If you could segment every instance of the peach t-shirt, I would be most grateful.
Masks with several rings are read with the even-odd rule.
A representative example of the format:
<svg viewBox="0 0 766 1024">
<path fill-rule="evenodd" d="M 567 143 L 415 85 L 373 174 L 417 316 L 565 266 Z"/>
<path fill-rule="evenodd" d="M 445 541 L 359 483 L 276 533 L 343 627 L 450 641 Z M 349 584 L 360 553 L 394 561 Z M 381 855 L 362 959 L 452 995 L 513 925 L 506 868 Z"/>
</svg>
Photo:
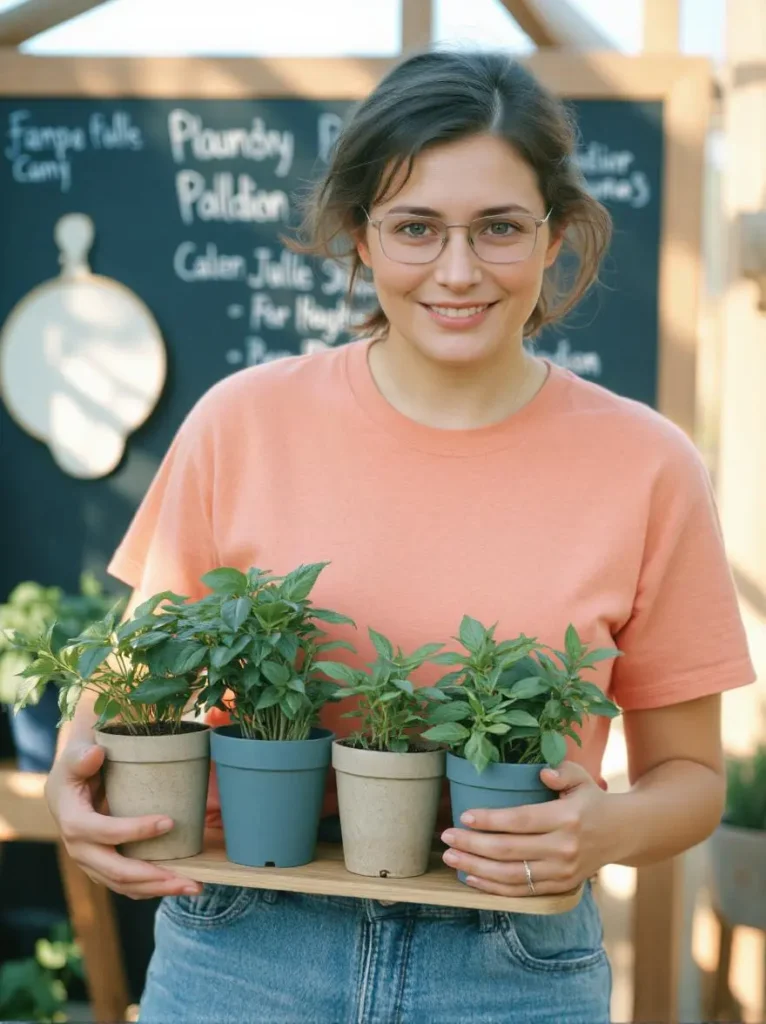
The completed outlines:
<svg viewBox="0 0 766 1024">
<path fill-rule="evenodd" d="M 416 423 L 395 410 L 380 394 L 368 369 L 366 340 L 308 356 L 291 357 L 234 373 L 213 386 L 189 412 L 109 567 L 109 572 L 147 595 L 167 589 L 194 597 L 203 594 L 199 576 L 216 566 L 259 567 L 283 574 L 301 563 L 329 561 L 312 595 L 315 604 L 351 615 L 359 628 L 326 626 L 329 635 L 354 642 L 360 657 L 336 651 L 351 663 L 375 658 L 366 630 L 369 624 L 406 650 L 454 637 L 464 613 L 496 627 L 498 639 L 526 633 L 558 648 L 571 621 L 583 639 L 597 646 L 617 645 L 625 656 L 602 664 L 592 678 L 626 711 L 674 704 L 747 684 L 754 678 L 706 469 L 693 445 L 677 427 L 648 407 L 618 396 L 553 365 L 541 390 L 525 407 L 498 424 L 472 430 L 443 430 Z M 582 750 L 570 742 L 570 754 L 598 779 L 610 721 L 597 717 L 584 725 Z M 322 723 L 343 735 L 355 726 L 336 704 L 327 708 Z M 434 665 L 421 671 L 419 682 L 430 682 L 447 670 Z"/>
</svg>

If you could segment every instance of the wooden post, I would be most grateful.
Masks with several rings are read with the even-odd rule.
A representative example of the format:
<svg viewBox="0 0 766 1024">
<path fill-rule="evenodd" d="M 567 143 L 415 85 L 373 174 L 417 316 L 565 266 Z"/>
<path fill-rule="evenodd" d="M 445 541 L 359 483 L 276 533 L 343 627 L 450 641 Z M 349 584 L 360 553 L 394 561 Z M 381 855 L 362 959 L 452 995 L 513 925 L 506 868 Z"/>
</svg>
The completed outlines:
<svg viewBox="0 0 766 1024">
<path fill-rule="evenodd" d="M 644 51 L 649 52 L 678 53 L 680 49 L 680 0 L 644 0 Z"/>
<path fill-rule="evenodd" d="M 417 50 L 427 49 L 432 41 L 433 25 L 432 0 L 401 0 L 401 50 L 404 55 Z"/>
<path fill-rule="evenodd" d="M 129 1002 L 128 989 L 123 964 L 122 952 L 110 892 L 90 879 L 68 855 L 62 843 L 58 847 L 59 865 L 74 933 L 82 951 L 90 1000 L 95 1020 L 102 1022 L 123 1022 Z"/>
<path fill-rule="evenodd" d="M 21 2 L 0 13 L 0 45 L 9 46 L 18 46 L 37 35 L 84 13 L 102 4 L 106 0 L 21 0 Z"/>
<path fill-rule="evenodd" d="M 651 1021 L 660 1024 L 670 1024 L 678 1019 L 679 989 L 681 953 L 680 944 L 683 931 L 683 866 L 681 857 L 670 861 L 639 869 L 637 873 L 637 886 L 634 904 L 634 973 L 633 1020 L 637 1022 Z"/>
</svg>

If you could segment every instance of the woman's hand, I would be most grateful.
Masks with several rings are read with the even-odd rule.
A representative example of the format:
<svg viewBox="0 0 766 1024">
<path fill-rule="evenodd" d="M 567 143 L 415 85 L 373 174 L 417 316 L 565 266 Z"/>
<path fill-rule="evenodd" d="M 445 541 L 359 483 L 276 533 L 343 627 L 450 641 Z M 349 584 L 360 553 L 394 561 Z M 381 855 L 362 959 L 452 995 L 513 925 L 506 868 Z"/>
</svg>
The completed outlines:
<svg viewBox="0 0 766 1024">
<path fill-rule="evenodd" d="M 104 749 L 96 745 L 73 743 L 62 750 L 50 772 L 46 785 L 46 796 L 67 851 L 93 881 L 134 899 L 139 899 L 184 893 L 195 894 L 201 891 L 201 885 L 150 863 L 125 857 L 116 851 L 115 846 L 125 842 L 150 838 L 168 831 L 174 826 L 172 820 L 156 815 L 131 818 L 110 817 L 94 810 L 101 793 L 100 769 L 104 758 Z"/>
<path fill-rule="evenodd" d="M 540 777 L 545 785 L 561 794 L 558 800 L 512 808 L 470 810 L 461 819 L 468 829 L 452 828 L 442 834 L 442 841 L 451 848 L 442 855 L 445 863 L 467 874 L 467 884 L 493 894 L 515 897 L 530 895 L 523 860 L 528 862 L 536 895 L 565 893 L 595 874 L 603 865 L 610 862 L 614 829 L 610 824 L 610 809 L 615 798 L 605 793 L 584 768 L 572 762 L 564 762 L 557 771 L 542 769 Z"/>
</svg>

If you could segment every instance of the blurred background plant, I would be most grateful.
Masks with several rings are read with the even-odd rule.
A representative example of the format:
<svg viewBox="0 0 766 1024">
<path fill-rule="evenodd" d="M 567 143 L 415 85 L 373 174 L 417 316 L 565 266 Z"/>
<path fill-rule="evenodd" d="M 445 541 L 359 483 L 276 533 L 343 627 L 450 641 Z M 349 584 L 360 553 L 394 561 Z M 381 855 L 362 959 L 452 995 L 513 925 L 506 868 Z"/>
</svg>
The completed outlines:
<svg viewBox="0 0 766 1024">
<path fill-rule="evenodd" d="M 726 807 L 723 820 L 726 825 L 747 829 L 766 831 L 766 744 L 762 744 L 749 756 L 727 758 L 727 788 Z"/>
<path fill-rule="evenodd" d="M 78 635 L 94 621 L 103 618 L 117 603 L 120 612 L 125 601 L 105 592 L 93 573 L 85 572 L 80 576 L 80 593 L 71 594 L 56 586 L 47 586 L 31 581 L 20 582 L 11 592 L 6 602 L 0 606 L 0 703 L 13 704 L 17 695 L 20 674 L 32 660 L 31 656 L 12 648 L 7 635 L 14 630 L 28 637 L 39 636 L 55 622 L 54 637 L 54 648 L 57 652 L 69 639 Z"/>
<path fill-rule="evenodd" d="M 82 957 L 78 945 L 73 941 L 70 927 L 65 921 L 52 928 L 50 938 L 37 939 L 34 956 L 5 962 L 0 967 L 0 1019 L 18 1021 L 61 1022 L 67 1021 L 66 1008 L 69 988 L 73 979 L 83 979 Z"/>
</svg>

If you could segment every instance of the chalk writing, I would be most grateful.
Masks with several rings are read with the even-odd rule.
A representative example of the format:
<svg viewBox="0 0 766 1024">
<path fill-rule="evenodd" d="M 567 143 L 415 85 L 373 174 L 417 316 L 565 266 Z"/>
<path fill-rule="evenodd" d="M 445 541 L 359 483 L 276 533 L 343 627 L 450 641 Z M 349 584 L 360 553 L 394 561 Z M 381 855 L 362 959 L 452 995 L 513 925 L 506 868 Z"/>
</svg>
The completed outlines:
<svg viewBox="0 0 766 1024">
<path fill-rule="evenodd" d="M 31 111 L 22 109 L 9 112 L 6 146 L 3 153 L 10 162 L 12 177 L 17 182 L 24 184 L 57 183 L 64 194 L 71 189 L 73 178 L 73 157 L 90 148 L 97 150 L 139 150 L 143 148 L 143 136 L 139 127 L 132 122 L 130 115 L 123 111 L 114 111 L 109 119 L 100 112 L 91 113 L 86 126 L 44 125 L 33 123 Z"/>
<path fill-rule="evenodd" d="M 270 191 L 259 188 L 256 181 L 246 174 L 235 175 L 229 172 L 220 172 L 213 175 L 210 183 L 203 174 L 194 170 L 186 169 L 176 173 L 176 191 L 181 218 L 185 224 L 192 224 L 197 219 L 204 221 L 233 222 L 242 221 L 262 223 L 285 221 L 289 218 L 289 201 L 286 193 L 280 190 Z"/>
<path fill-rule="evenodd" d="M 133 124 L 131 117 L 128 113 L 119 110 L 112 113 L 110 118 L 99 112 L 92 114 L 88 123 L 89 138 L 94 149 L 135 151 L 143 149 L 144 142 L 141 130 L 137 125 Z"/>
<path fill-rule="evenodd" d="M 290 307 L 275 304 L 269 295 L 263 292 L 255 292 L 251 298 L 250 315 L 250 326 L 252 330 L 273 329 L 282 329 L 291 315 Z"/>
<path fill-rule="evenodd" d="M 176 163 L 184 163 L 189 156 L 199 161 L 224 160 L 243 158 L 257 162 L 277 160 L 274 172 L 278 177 L 285 177 L 291 170 L 295 148 L 294 134 L 290 131 L 281 131 L 267 128 L 262 118 L 254 117 L 249 128 L 236 128 L 216 129 L 205 126 L 202 117 L 183 109 L 177 108 L 170 112 L 168 119 L 168 130 L 173 158 Z"/>
<path fill-rule="evenodd" d="M 254 250 L 256 262 L 255 272 L 248 276 L 248 283 L 253 289 L 272 288 L 281 288 L 299 291 L 311 291 L 314 286 L 314 272 L 301 255 L 282 250 L 275 260 L 273 249 L 266 247 L 259 247 Z"/>
<path fill-rule="evenodd" d="M 598 142 L 590 142 L 586 148 L 577 154 L 577 162 L 586 179 L 588 189 L 595 198 L 605 203 L 614 202 L 623 203 L 637 209 L 643 208 L 651 201 L 652 195 L 648 177 L 645 172 L 633 166 L 636 159 L 635 154 L 628 150 L 612 150 L 605 144 Z"/>
<path fill-rule="evenodd" d="M 181 280 L 189 282 L 245 279 L 246 273 L 246 259 L 238 254 L 231 255 L 220 253 L 216 244 L 212 242 L 207 243 L 204 252 L 200 252 L 197 244 L 190 241 L 183 241 L 176 249 L 173 262 L 174 271 Z"/>
<path fill-rule="evenodd" d="M 602 359 L 597 351 L 582 351 L 572 350 L 569 340 L 565 338 L 558 338 L 555 352 L 545 351 L 540 348 L 535 347 L 535 354 L 548 359 L 552 362 L 581 376 L 599 378 L 602 374 Z"/>
<path fill-rule="evenodd" d="M 332 113 L 324 113 L 319 116 L 317 128 L 318 138 L 318 152 L 319 158 L 323 163 L 328 163 L 333 149 L 342 129 L 343 121 L 339 115 Z"/>
</svg>

